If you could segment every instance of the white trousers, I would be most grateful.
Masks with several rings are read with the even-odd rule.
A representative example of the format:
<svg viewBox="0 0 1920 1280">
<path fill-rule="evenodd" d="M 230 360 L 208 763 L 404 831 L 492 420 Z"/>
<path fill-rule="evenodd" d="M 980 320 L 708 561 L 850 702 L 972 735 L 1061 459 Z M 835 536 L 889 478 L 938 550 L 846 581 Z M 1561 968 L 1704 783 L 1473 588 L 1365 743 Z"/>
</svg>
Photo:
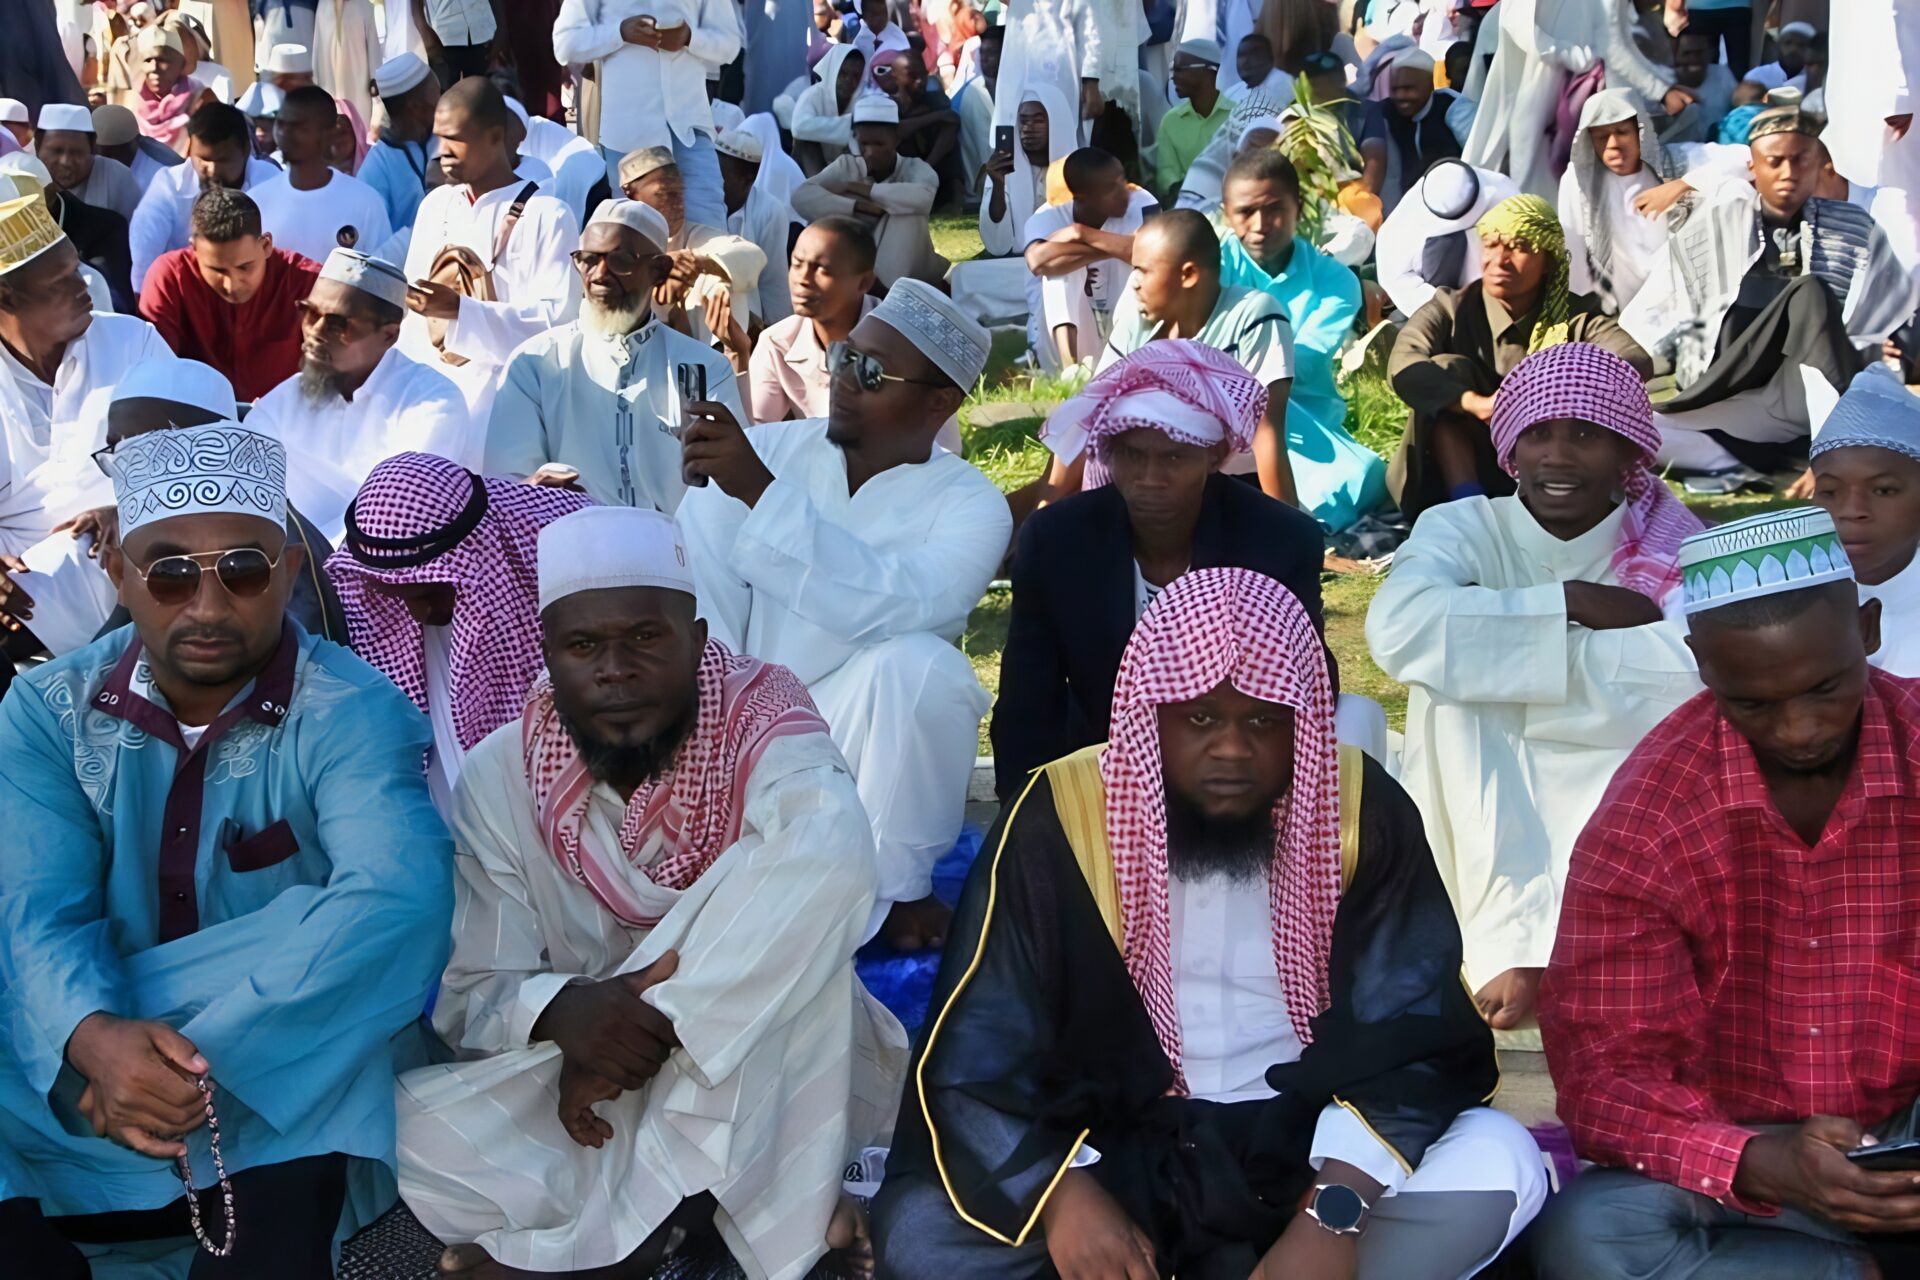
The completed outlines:
<svg viewBox="0 0 1920 1280">
<path fill-rule="evenodd" d="M 932 867 L 955 843 L 962 829 L 968 784 L 978 753 L 978 729 L 990 702 L 966 658 L 955 645 L 927 632 L 895 637 L 858 652 L 838 669 L 813 683 L 809 690 L 854 776 L 858 793 L 873 825 L 879 869 L 875 929 L 892 903 L 922 899 L 932 893 Z"/>
<path fill-rule="evenodd" d="M 1042 326 L 1039 341 L 1047 365 L 1054 363 L 1052 356 L 1055 350 L 1054 331 L 1062 325 L 1073 325 L 1077 331 L 1076 349 L 1079 360 L 1097 360 L 1108 335 L 1112 317 L 1098 312 L 1088 291 L 1088 269 L 1084 268 L 1059 276 L 1042 279 L 1040 290 Z M 1098 265 L 1103 271 L 1122 270 L 1118 261 L 1104 261 Z"/>
<path fill-rule="evenodd" d="M 1755 443 L 1777 443 L 1807 438 L 1810 428 L 1808 402 L 1800 370 L 1782 370 L 1768 385 L 1737 393 L 1715 403 L 1684 412 L 1654 414 L 1663 441 L 1656 458 L 1661 465 L 1708 472 L 1727 470 L 1740 465 L 1738 459 L 1705 432 L 1712 430 Z"/>
</svg>

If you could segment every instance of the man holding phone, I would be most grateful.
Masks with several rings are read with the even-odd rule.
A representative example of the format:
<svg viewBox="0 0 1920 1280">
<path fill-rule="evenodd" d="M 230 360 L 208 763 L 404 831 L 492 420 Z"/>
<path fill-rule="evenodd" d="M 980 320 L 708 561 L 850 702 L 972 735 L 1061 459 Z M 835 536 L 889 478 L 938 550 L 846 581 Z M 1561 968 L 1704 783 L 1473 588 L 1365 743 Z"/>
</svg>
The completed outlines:
<svg viewBox="0 0 1920 1280">
<path fill-rule="evenodd" d="M 1832 517 L 1813 507 L 1755 516 L 1689 536 L 1679 553 L 1689 640 L 1708 691 L 1669 716 L 1625 762 L 1575 847 L 1539 1013 L 1560 1109 L 1581 1155 L 1612 1167 L 1583 1173 L 1549 1208 L 1534 1243 L 1543 1280 L 1655 1280 L 1660 1277 L 1900 1277 L 1920 1267 L 1920 1173 L 1857 1149 L 1902 1136 L 1920 1088 L 1920 989 L 1913 922 L 1920 909 L 1920 879 L 1911 871 L 1920 819 L 1920 684 L 1869 668 L 1868 655 L 1880 645 L 1878 601 L 1862 601 Z"/>
</svg>

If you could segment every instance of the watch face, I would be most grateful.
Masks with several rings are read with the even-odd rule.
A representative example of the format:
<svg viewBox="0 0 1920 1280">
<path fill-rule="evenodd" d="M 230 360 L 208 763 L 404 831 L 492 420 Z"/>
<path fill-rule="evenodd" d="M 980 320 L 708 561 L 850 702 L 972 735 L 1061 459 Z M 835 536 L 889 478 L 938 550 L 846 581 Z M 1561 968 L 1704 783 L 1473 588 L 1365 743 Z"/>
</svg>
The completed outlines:
<svg viewBox="0 0 1920 1280">
<path fill-rule="evenodd" d="M 1334 1231 L 1348 1231 L 1357 1227 L 1366 1210 L 1365 1202 L 1359 1194 L 1351 1188 L 1336 1184 L 1325 1184 L 1317 1189 L 1312 1202 L 1314 1214 L 1323 1225 Z"/>
</svg>

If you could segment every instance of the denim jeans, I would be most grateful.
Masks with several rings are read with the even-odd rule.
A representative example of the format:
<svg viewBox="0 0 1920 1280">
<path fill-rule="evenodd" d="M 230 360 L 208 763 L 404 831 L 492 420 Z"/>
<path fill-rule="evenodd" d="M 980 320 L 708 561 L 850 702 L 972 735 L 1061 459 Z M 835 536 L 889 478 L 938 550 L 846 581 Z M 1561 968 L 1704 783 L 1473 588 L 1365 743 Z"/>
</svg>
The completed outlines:
<svg viewBox="0 0 1920 1280">
<path fill-rule="evenodd" d="M 691 145 L 684 145 L 669 132 L 670 144 L 685 184 L 685 214 L 688 222 L 725 230 L 727 223 L 724 190 L 712 138 L 704 132 L 695 132 Z M 603 146 L 601 150 L 606 161 L 609 187 L 616 195 L 622 191 L 617 171 L 623 154 Z"/>
</svg>

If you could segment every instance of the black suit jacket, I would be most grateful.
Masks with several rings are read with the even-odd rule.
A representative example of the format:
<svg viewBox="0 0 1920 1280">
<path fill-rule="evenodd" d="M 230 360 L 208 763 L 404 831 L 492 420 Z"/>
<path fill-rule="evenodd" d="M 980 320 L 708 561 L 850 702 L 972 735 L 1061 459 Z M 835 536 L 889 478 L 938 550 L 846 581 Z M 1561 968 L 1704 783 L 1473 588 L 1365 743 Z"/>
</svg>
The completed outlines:
<svg viewBox="0 0 1920 1280">
<path fill-rule="evenodd" d="M 1011 617 L 991 726 L 998 791 L 1003 801 L 1018 791 L 1031 770 L 1107 737 L 1113 691 L 1120 661 L 1136 622 L 1131 526 L 1121 494 L 1111 485 L 1072 496 L 1027 519 L 1015 544 Z M 1323 630 L 1320 584 L 1325 539 L 1316 520 L 1238 480 L 1217 473 L 1208 481 L 1194 538 L 1191 568 L 1233 567 L 1254 570 L 1276 580 L 1304 603 L 1318 630 Z"/>
<path fill-rule="evenodd" d="M 82 261 L 100 272 L 105 280 L 117 311 L 123 314 L 137 314 L 130 276 L 131 268 L 128 221 L 113 210 L 88 204 L 69 193 L 55 193 L 52 202 L 54 217 L 74 245 Z"/>
</svg>

